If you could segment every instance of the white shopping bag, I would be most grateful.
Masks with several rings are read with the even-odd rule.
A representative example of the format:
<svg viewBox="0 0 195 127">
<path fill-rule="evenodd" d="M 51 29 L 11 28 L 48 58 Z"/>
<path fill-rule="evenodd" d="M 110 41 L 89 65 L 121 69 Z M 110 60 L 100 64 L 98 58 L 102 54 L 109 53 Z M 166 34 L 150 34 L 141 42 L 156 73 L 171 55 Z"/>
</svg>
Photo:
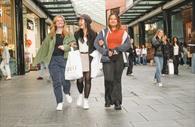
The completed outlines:
<svg viewBox="0 0 195 127">
<path fill-rule="evenodd" d="M 74 50 L 72 48 L 71 50 L 68 54 L 67 65 L 66 63 L 65 74 L 65 79 L 68 80 L 73 80 L 78 79 L 83 77 L 82 66 L 80 54 L 79 50 L 72 51 Z"/>
<path fill-rule="evenodd" d="M 174 67 L 173 62 L 170 62 L 169 60 L 168 64 L 168 68 L 169 74 L 174 74 Z"/>
<path fill-rule="evenodd" d="M 103 76 L 103 67 L 101 61 L 102 54 L 100 53 L 96 50 L 94 51 L 90 54 L 93 58 L 91 64 L 91 78 L 93 78 Z"/>
</svg>

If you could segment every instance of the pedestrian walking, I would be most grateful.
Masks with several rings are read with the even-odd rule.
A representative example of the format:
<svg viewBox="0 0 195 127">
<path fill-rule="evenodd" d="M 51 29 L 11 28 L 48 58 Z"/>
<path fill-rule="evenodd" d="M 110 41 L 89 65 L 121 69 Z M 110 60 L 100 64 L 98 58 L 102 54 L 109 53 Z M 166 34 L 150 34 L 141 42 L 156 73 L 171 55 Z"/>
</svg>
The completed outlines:
<svg viewBox="0 0 195 127">
<path fill-rule="evenodd" d="M 172 51 L 170 50 L 172 49 L 170 44 L 166 35 L 165 34 L 162 38 L 163 44 L 163 66 L 162 73 L 163 77 L 166 73 L 166 76 L 169 72 L 168 71 L 168 62 L 171 57 L 172 52 L 171 54 Z"/>
<path fill-rule="evenodd" d="M 156 69 L 154 79 L 155 83 L 156 83 L 160 86 L 158 87 L 162 87 L 163 85 L 161 81 L 161 73 L 163 65 L 163 43 L 162 38 L 164 34 L 163 30 L 159 29 L 158 29 L 155 35 L 152 40 L 152 44 L 154 48 L 155 52 L 154 50 L 154 59 L 156 67 Z"/>
<path fill-rule="evenodd" d="M 93 31 L 91 27 L 92 20 L 91 20 L 90 16 L 86 15 L 87 14 L 82 14 L 79 18 L 79 30 L 74 33 L 76 40 L 78 49 L 79 49 L 81 55 L 82 69 L 83 73 L 83 77 L 77 80 L 77 86 L 79 93 L 79 95 L 77 99 L 77 104 L 78 106 L 82 106 L 83 103 L 83 109 L 89 109 L 89 104 L 88 100 L 91 89 L 91 64 L 92 58 L 90 55 L 94 50 L 94 41 L 96 37 L 96 32 Z M 84 94 L 84 99 L 83 96 L 83 92 Z"/>
<path fill-rule="evenodd" d="M 3 48 L 2 57 L 2 61 L 0 65 L 0 70 L 1 68 L 2 73 L 6 80 L 11 80 L 11 75 L 10 66 L 9 61 L 10 63 L 10 55 L 8 47 L 8 43 L 3 43 Z"/>
<path fill-rule="evenodd" d="M 134 75 L 133 72 L 133 64 L 135 55 L 135 51 L 133 47 L 133 39 L 129 39 L 131 40 L 130 43 L 131 41 L 131 46 L 127 51 L 129 54 L 128 58 L 129 62 L 129 65 L 127 69 L 126 75 L 134 76 L 132 75 Z"/>
<path fill-rule="evenodd" d="M 54 17 L 53 23 L 52 23 L 50 32 L 44 40 L 41 47 L 38 52 L 33 63 L 36 64 L 43 62 L 47 64 L 48 64 L 49 72 L 53 82 L 53 88 L 56 99 L 57 105 L 56 110 L 62 110 L 63 108 L 63 99 L 62 88 L 63 86 L 63 91 L 69 104 L 70 103 L 72 102 L 72 98 L 70 95 L 70 81 L 66 80 L 65 79 L 65 68 L 67 59 L 68 51 L 70 51 L 70 47 L 74 42 L 75 44 L 75 40 L 74 36 L 69 33 L 67 26 L 65 23 L 65 20 L 63 16 L 58 15 Z"/>
<path fill-rule="evenodd" d="M 97 50 L 102 54 L 102 58 L 101 60 L 103 64 L 104 81 L 105 89 L 105 107 L 110 107 L 113 103 L 114 105 L 116 110 L 121 110 L 122 100 L 122 90 L 121 79 L 124 67 L 124 61 L 123 57 L 122 52 L 127 51 L 130 47 L 130 38 L 125 30 L 122 30 L 119 16 L 115 14 L 111 14 L 108 18 L 108 27 L 102 30 L 98 35 L 95 40 L 94 44 Z"/>
<path fill-rule="evenodd" d="M 178 69 L 180 62 L 180 60 L 182 49 L 180 45 L 177 37 L 175 35 L 172 40 L 173 48 L 173 58 L 174 70 L 174 74 L 177 75 L 179 74 L 179 70 Z"/>
</svg>

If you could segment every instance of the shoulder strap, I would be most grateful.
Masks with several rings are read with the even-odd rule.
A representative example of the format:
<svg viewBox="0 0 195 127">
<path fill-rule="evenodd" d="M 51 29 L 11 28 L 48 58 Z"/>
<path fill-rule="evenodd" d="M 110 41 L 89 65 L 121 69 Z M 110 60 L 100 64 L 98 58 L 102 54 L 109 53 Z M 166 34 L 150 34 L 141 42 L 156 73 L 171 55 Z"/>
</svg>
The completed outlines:
<svg viewBox="0 0 195 127">
<path fill-rule="evenodd" d="M 108 33 L 104 31 L 107 29 L 102 29 L 102 33 L 104 40 L 105 44 L 104 42 L 103 48 L 107 48 L 107 42 L 106 37 L 107 39 L 106 35 L 107 37 L 106 33 Z"/>
</svg>

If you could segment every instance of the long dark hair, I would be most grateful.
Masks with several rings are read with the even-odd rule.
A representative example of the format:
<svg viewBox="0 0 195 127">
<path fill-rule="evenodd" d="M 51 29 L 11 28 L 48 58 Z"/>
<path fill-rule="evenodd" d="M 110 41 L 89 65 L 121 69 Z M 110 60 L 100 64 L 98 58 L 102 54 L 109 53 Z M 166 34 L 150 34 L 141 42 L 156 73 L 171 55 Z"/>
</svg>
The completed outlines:
<svg viewBox="0 0 195 127">
<path fill-rule="evenodd" d="M 90 24 L 85 21 L 85 25 L 87 30 L 87 39 L 90 40 L 94 37 L 94 31 L 92 29 Z M 84 34 L 83 29 L 80 28 L 77 32 L 78 39 L 80 39 L 83 44 L 84 41 Z"/>
<path fill-rule="evenodd" d="M 175 47 L 176 43 L 179 47 L 179 42 L 177 37 L 175 35 L 172 39 L 172 42 Z M 176 42 L 174 42 L 174 40 L 176 37 Z"/>
</svg>

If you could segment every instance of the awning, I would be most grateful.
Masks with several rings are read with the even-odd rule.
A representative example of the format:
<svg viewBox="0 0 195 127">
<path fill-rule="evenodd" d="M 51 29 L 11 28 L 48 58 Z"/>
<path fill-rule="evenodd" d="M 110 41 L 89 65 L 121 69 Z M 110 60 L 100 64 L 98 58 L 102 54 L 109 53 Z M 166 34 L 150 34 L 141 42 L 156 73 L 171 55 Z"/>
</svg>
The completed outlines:
<svg viewBox="0 0 195 127">
<path fill-rule="evenodd" d="M 135 0 L 132 5 L 131 5 L 125 10 L 120 14 L 120 17 L 122 24 L 128 24 L 140 18 L 146 14 L 154 10 L 159 7 L 160 7 L 167 2 L 171 0 Z"/>
<path fill-rule="evenodd" d="M 74 9 L 74 5 L 73 7 L 71 0 L 62 0 L 64 1 L 56 0 L 34 0 L 34 2 L 49 16 L 52 20 L 56 15 L 60 15 L 64 16 L 65 20 L 66 20 L 67 24 L 72 25 L 77 24 L 77 15 Z"/>
</svg>

